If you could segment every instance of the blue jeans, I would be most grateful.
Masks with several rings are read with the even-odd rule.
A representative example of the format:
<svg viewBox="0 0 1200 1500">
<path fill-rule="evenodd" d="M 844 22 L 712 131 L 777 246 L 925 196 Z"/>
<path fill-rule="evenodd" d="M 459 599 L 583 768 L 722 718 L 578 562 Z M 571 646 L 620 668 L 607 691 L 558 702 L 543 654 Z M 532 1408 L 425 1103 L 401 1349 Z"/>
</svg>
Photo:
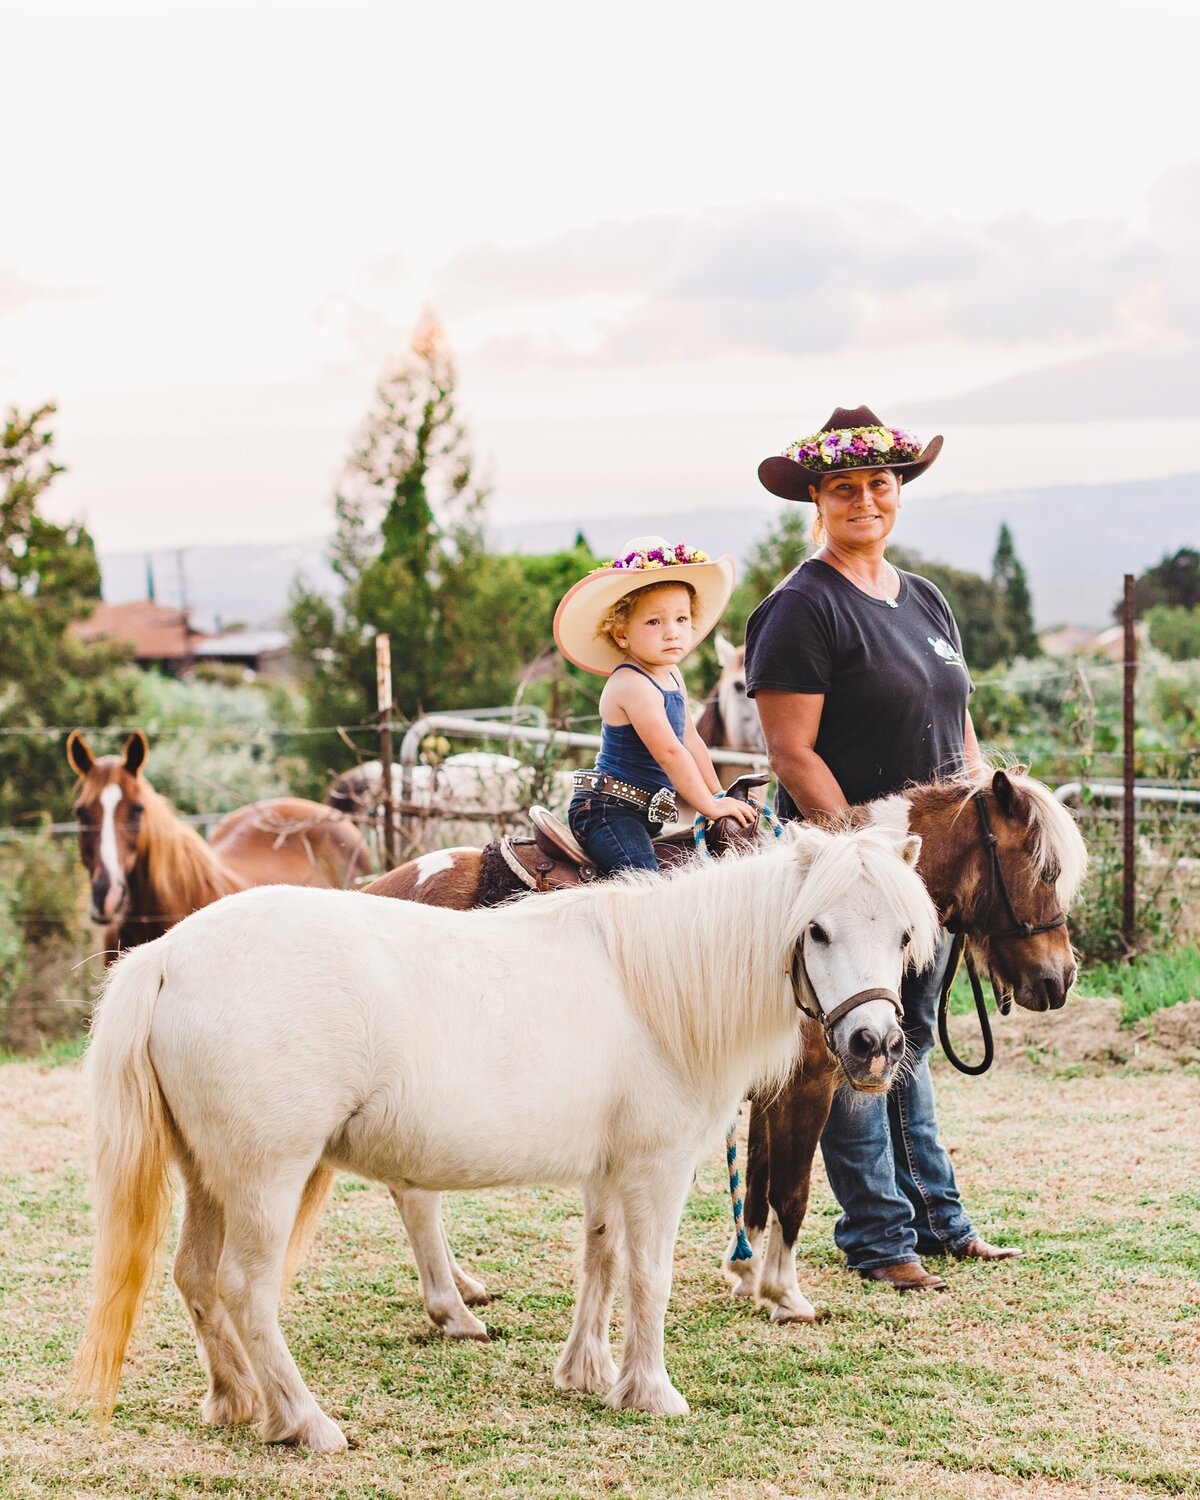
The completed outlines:
<svg viewBox="0 0 1200 1500">
<path fill-rule="evenodd" d="M 571 831 L 597 867 L 608 874 L 635 868 L 657 872 L 658 866 L 651 839 L 661 831 L 662 824 L 651 821 L 643 810 L 631 803 L 604 793 L 591 791 L 575 793 L 568 811 L 568 823 Z"/>
<path fill-rule="evenodd" d="M 951 1159 L 939 1140 L 928 1055 L 933 1046 L 940 984 L 949 958 L 949 941 L 944 937 L 930 969 L 907 976 L 900 990 L 912 1072 L 895 1083 L 886 1096 L 854 1094 L 847 1086 L 838 1090 L 820 1144 L 828 1179 L 842 1211 L 833 1235 L 851 1270 L 863 1270 L 915 1261 L 923 1255 L 961 1252 L 976 1234 L 961 1204 Z"/>
</svg>

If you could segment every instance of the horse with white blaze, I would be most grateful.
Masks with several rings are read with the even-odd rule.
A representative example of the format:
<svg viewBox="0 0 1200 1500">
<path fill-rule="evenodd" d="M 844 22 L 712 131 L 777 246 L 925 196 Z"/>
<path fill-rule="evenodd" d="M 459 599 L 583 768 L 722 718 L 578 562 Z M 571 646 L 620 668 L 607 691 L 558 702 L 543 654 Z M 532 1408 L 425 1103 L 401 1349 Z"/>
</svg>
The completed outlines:
<svg viewBox="0 0 1200 1500">
<path fill-rule="evenodd" d="M 607 1394 L 611 1406 L 674 1415 L 689 1410 L 664 1368 L 663 1335 L 675 1237 L 696 1161 L 723 1132 L 749 1085 L 781 1084 L 798 1056 L 798 1004 L 819 1009 L 849 1082 L 872 1091 L 888 1087 L 904 1055 L 894 999 L 905 965 L 927 965 L 936 945 L 936 914 L 914 869 L 920 839 L 879 829 L 833 834 L 801 827 L 769 849 L 685 866 L 668 878 L 635 875 L 490 911 L 462 913 L 354 893 L 269 886 L 230 897 L 193 915 L 113 968 L 88 1050 L 97 1246 L 95 1294 L 77 1380 L 111 1413 L 128 1341 L 150 1283 L 170 1211 L 172 1163 L 182 1176 L 187 1202 L 174 1271 L 211 1381 L 201 1412 L 212 1423 L 260 1420 L 263 1439 L 333 1453 L 347 1442 L 308 1390 L 279 1332 L 278 1303 L 285 1265 L 317 1218 L 305 1186 L 332 1167 L 386 1183 L 397 1200 L 436 1223 L 437 1192 L 540 1182 L 584 1185 L 584 1257 L 573 1325 L 554 1377 L 560 1387 Z M 441 1232 L 412 1236 L 423 1283 L 452 1275 Z M 627 1326 L 620 1372 L 609 1349 L 609 1322 L 623 1247 Z"/>
</svg>

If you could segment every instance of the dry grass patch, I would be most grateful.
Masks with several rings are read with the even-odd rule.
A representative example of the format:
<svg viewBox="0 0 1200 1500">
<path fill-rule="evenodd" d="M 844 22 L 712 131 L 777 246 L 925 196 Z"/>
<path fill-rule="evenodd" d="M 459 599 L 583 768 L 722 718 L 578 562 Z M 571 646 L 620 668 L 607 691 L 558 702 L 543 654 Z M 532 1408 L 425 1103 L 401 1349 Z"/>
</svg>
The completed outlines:
<svg viewBox="0 0 1200 1500">
<path fill-rule="evenodd" d="M 1027 1246 L 1024 1263 L 951 1265 L 949 1296 L 904 1299 L 846 1275 L 831 1245 L 832 1202 L 822 1181 L 801 1242 L 809 1293 L 831 1313 L 818 1327 L 781 1330 L 724 1293 L 716 1267 L 727 1234 L 728 1204 L 716 1154 L 687 1203 L 668 1327 L 668 1364 L 694 1415 L 679 1422 L 609 1412 L 602 1401 L 555 1392 L 550 1371 L 569 1322 L 579 1199 L 571 1191 L 533 1190 L 451 1200 L 451 1234 L 461 1259 L 502 1295 L 485 1314 L 494 1339 L 487 1346 L 450 1344 L 427 1328 L 401 1227 L 382 1188 L 344 1180 L 283 1315 L 285 1336 L 320 1400 L 359 1446 L 338 1460 L 264 1448 L 247 1429 L 204 1429 L 196 1412 L 203 1385 L 184 1311 L 167 1285 L 138 1334 L 111 1428 L 59 1408 L 85 1312 L 90 1248 L 78 1069 L 0 1066 L 0 1127 L 3 1146 L 0 1493 L 13 1497 L 234 1495 L 238 1497 L 547 1496 L 639 1495 L 937 1497 L 1129 1497 L 1200 1493 L 1200 1151 L 1195 1078 L 1183 1072 L 1064 1077 L 1007 1069 L 975 1082 L 939 1071 L 942 1122 L 968 1205 L 984 1233 Z"/>
</svg>

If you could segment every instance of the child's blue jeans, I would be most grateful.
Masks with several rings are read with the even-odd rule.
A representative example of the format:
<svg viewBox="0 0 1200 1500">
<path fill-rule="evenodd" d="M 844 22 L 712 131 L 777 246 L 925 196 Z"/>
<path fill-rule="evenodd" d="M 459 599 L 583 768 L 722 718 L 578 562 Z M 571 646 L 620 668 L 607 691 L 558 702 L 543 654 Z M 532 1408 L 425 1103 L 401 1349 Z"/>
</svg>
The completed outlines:
<svg viewBox="0 0 1200 1500">
<path fill-rule="evenodd" d="M 601 792 L 587 791 L 575 794 L 568 811 L 568 824 L 575 838 L 582 844 L 593 863 L 606 873 L 635 869 L 657 871 L 658 865 L 651 839 L 661 832 L 662 825 L 649 819 L 645 811 L 622 799 Z"/>
</svg>

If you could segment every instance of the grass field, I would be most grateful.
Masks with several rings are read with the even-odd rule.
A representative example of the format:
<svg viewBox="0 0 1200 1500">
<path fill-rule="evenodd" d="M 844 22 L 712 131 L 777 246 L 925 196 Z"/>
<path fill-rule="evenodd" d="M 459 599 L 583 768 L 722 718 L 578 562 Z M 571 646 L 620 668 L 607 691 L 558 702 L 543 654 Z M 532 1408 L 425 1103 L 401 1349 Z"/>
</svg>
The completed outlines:
<svg viewBox="0 0 1200 1500">
<path fill-rule="evenodd" d="M 196 1411 L 203 1385 L 184 1311 L 168 1284 L 138 1333 L 112 1426 L 104 1430 L 61 1404 L 86 1305 L 90 1250 L 79 1073 L 72 1062 L 0 1065 L 0 1403 L 0 1494 L 6 1497 L 254 1497 L 527 1496 L 1114 1497 L 1200 1494 L 1200 1113 L 1196 1071 L 1048 1076 L 1007 1066 L 978 1081 L 938 1072 L 943 1130 L 975 1221 L 993 1238 L 1023 1243 L 1028 1259 L 996 1266 L 951 1265 L 951 1294 L 907 1300 L 846 1275 L 831 1245 L 832 1203 L 822 1179 L 801 1242 L 808 1291 L 830 1314 L 820 1326 L 782 1330 L 725 1294 L 716 1266 L 727 1235 L 728 1205 L 715 1150 L 687 1203 L 667 1333 L 667 1363 L 693 1414 L 674 1421 L 608 1411 L 601 1400 L 556 1392 L 549 1372 L 568 1328 L 579 1199 L 570 1191 L 505 1192 L 451 1201 L 449 1227 L 460 1258 L 501 1295 L 484 1313 L 494 1337 L 488 1345 L 451 1344 L 427 1327 L 402 1231 L 384 1189 L 344 1179 L 284 1313 L 284 1332 L 306 1378 L 357 1447 L 335 1460 L 263 1447 L 249 1429 L 205 1429 Z"/>
</svg>

